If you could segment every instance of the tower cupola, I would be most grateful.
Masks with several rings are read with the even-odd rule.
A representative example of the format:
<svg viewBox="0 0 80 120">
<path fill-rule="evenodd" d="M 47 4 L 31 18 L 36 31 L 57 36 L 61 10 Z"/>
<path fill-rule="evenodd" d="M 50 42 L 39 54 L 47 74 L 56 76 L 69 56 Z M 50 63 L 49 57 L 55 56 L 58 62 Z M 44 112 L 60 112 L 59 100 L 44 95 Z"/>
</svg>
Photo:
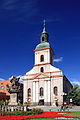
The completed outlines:
<svg viewBox="0 0 80 120">
<path fill-rule="evenodd" d="M 48 33 L 46 32 L 46 28 L 45 19 L 44 21 L 44 25 L 43 30 L 41 34 L 41 43 L 44 42 L 48 42 Z"/>
<path fill-rule="evenodd" d="M 35 65 L 49 64 L 51 64 L 52 66 L 53 62 L 53 59 L 54 53 L 49 43 L 48 38 L 48 33 L 46 32 L 46 28 L 45 19 L 44 21 L 44 25 L 43 30 L 41 34 L 41 38 L 40 43 L 36 46 L 35 51 Z M 41 72 L 43 71 L 45 70 L 41 70 Z M 42 69 L 43 69 L 43 68 L 42 67 Z"/>
</svg>

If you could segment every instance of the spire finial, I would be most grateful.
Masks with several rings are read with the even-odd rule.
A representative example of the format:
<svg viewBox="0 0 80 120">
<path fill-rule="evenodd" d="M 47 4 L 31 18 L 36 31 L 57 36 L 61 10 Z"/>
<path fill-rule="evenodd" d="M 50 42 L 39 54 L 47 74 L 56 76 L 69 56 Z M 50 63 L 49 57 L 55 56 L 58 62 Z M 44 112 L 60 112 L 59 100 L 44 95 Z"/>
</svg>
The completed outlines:
<svg viewBox="0 0 80 120">
<path fill-rule="evenodd" d="M 46 24 L 46 20 L 44 18 L 43 23 L 44 21 L 44 28 Z"/>
<path fill-rule="evenodd" d="M 41 33 L 46 33 L 46 20 L 44 18 L 43 23 L 44 23 L 43 26 L 43 32 Z"/>
</svg>

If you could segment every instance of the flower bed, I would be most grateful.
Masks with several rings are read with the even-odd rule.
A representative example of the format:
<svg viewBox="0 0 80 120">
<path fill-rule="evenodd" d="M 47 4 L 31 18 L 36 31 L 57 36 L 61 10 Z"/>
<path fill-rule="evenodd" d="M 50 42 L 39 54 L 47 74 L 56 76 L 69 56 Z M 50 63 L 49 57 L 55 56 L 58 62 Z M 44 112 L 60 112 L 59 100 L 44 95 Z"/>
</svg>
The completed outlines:
<svg viewBox="0 0 80 120">
<path fill-rule="evenodd" d="M 61 114 L 57 114 L 60 113 L 67 113 L 69 111 L 65 112 L 45 112 L 41 114 L 34 115 L 20 116 L 16 115 L 18 116 L 0 116 L 0 120 L 18 120 L 25 119 L 38 118 L 56 118 L 59 117 L 57 118 L 61 117 L 72 118 L 80 118 L 80 117 L 73 116 L 69 116 Z"/>
</svg>

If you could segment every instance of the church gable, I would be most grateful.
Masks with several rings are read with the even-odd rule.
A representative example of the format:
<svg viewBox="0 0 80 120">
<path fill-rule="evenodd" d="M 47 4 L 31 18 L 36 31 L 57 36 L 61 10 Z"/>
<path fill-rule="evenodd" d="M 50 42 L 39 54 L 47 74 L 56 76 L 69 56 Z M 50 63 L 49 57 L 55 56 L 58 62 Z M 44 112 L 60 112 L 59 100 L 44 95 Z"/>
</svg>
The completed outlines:
<svg viewBox="0 0 80 120">
<path fill-rule="evenodd" d="M 49 78 L 50 76 L 44 73 L 40 73 L 38 74 L 33 78 L 35 79 L 37 79 L 42 78 L 40 79 L 45 78 Z"/>
</svg>

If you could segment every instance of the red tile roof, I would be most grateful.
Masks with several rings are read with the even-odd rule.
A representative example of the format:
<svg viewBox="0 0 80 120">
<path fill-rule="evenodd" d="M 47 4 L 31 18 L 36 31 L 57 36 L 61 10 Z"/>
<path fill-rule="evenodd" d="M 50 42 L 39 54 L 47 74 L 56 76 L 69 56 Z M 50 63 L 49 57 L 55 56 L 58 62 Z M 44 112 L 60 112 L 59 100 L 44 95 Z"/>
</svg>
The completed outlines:
<svg viewBox="0 0 80 120">
<path fill-rule="evenodd" d="M 0 81 L 0 93 L 6 93 L 7 96 L 10 96 L 10 94 L 7 90 L 6 85 L 10 85 L 10 80 L 3 80 L 5 81 Z"/>
</svg>

